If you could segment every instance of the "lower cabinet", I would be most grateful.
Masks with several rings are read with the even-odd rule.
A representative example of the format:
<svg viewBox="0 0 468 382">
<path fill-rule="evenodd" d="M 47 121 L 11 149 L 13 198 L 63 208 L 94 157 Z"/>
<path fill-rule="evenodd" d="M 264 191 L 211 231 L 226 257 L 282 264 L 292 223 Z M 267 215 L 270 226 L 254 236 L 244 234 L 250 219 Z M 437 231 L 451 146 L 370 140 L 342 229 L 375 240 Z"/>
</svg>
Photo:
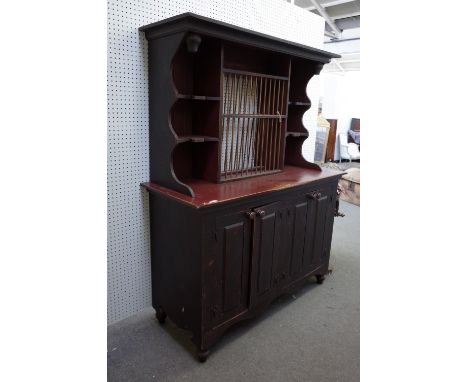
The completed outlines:
<svg viewBox="0 0 468 382">
<path fill-rule="evenodd" d="M 328 269 L 328 263 L 334 217 L 335 189 L 329 188 L 323 190 L 314 190 L 290 199 L 282 200 L 218 216 L 209 221 L 208 225 L 215 223 L 205 248 L 205 259 L 203 271 L 205 278 L 203 295 L 205 304 L 204 327 L 209 330 L 219 327 L 259 306 L 267 304 L 291 284 L 318 270 L 324 275 Z"/>
<path fill-rule="evenodd" d="M 318 186 L 296 187 L 280 192 L 272 192 L 267 195 L 255 195 L 244 200 L 237 200 L 221 205 L 196 209 L 177 200 L 154 193 L 150 195 L 152 287 L 153 305 L 156 310 L 158 319 L 162 324 L 167 316 L 178 326 L 191 332 L 201 360 L 206 359 L 208 349 L 212 347 L 227 328 L 241 320 L 253 317 L 261 312 L 279 295 L 292 291 L 312 274 L 321 282 L 328 269 L 338 179 Z"/>
</svg>

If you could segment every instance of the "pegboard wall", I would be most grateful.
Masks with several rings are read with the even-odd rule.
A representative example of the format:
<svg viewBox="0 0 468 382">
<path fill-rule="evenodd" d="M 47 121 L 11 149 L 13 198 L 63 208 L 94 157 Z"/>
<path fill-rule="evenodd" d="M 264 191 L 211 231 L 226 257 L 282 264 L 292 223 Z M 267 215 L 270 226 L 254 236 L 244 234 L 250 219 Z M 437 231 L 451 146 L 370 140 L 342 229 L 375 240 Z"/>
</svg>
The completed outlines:
<svg viewBox="0 0 468 382">
<path fill-rule="evenodd" d="M 324 22 L 322 18 L 282 0 L 108 0 L 108 7 L 108 296 L 108 324 L 125 318 L 151 305 L 149 206 L 147 192 L 140 188 L 140 183 L 149 180 L 148 99 L 147 44 L 143 33 L 138 32 L 139 27 L 185 12 L 194 13 L 267 34 L 322 49 Z M 314 78 L 309 84 L 308 93 L 312 103 L 311 109 L 305 114 L 304 123 L 314 138 L 319 88 L 318 79 Z M 304 145 L 304 154 L 309 160 L 314 157 L 314 139 L 310 138 Z"/>
</svg>

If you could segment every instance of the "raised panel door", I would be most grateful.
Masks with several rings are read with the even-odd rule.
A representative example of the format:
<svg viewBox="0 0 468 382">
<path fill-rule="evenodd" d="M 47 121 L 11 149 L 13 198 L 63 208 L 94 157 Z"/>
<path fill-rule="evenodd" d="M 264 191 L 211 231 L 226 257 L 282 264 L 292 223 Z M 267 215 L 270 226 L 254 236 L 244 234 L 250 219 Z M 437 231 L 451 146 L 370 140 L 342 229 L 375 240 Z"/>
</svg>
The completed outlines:
<svg viewBox="0 0 468 382">
<path fill-rule="evenodd" d="M 279 202 L 275 202 L 255 209 L 253 210 L 254 216 L 252 256 L 251 289 L 251 304 L 259 303 L 262 300 L 268 299 L 277 287 L 279 280 L 279 275 L 275 272 L 278 268 L 276 264 L 280 261 L 281 255 L 281 246 L 282 232 L 284 227 L 283 220 L 284 216 L 283 203 Z"/>
<path fill-rule="evenodd" d="M 226 321 L 248 308 L 248 285 L 250 261 L 251 229 L 251 222 L 242 211 L 233 214 L 217 217 L 215 223 L 215 229 L 212 231 L 205 264 L 206 269 L 205 276 L 204 296 L 206 300 L 206 313 L 209 326 L 213 326 Z"/>
<path fill-rule="evenodd" d="M 331 238 L 331 232 L 333 224 L 333 196 L 328 193 L 321 191 L 315 191 L 307 195 L 308 199 L 307 208 L 307 216 L 306 237 L 304 249 L 304 267 L 306 272 L 313 271 L 323 265 L 325 260 L 329 253 Z"/>
</svg>

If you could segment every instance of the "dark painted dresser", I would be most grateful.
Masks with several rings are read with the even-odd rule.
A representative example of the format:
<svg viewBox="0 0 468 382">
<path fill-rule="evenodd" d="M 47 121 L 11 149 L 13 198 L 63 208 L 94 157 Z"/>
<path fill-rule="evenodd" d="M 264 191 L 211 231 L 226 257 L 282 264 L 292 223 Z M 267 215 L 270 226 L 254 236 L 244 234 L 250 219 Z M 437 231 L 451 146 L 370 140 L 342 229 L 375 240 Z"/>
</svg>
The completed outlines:
<svg viewBox="0 0 468 382">
<path fill-rule="evenodd" d="M 150 193 L 151 260 L 153 305 L 159 322 L 163 323 L 168 316 L 177 326 L 191 331 L 200 361 L 205 361 L 210 348 L 228 327 L 239 321 L 257 315 L 278 296 L 291 291 L 313 275 L 321 284 L 327 274 L 337 198 L 337 184 L 342 174 L 304 160 L 301 149 L 309 134 L 302 124 L 302 115 L 312 106 L 305 91 L 308 80 L 336 55 L 320 50 L 264 35 L 192 14 L 184 14 L 140 28 L 147 35 L 149 52 L 150 182 L 142 184 Z"/>
</svg>

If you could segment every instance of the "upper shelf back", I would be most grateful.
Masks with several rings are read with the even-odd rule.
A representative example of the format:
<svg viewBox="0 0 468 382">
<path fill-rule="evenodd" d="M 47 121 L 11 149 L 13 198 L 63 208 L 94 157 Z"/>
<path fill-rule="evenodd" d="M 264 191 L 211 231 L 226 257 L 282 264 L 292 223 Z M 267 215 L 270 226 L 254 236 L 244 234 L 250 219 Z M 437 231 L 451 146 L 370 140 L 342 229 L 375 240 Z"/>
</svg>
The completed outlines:
<svg viewBox="0 0 468 382">
<path fill-rule="evenodd" d="M 259 74 L 266 74 L 287 77 L 289 76 L 289 56 L 284 54 L 279 53 L 237 44 L 229 43 L 225 43 L 223 51 L 224 55 L 223 68 L 251 72 Z"/>
<path fill-rule="evenodd" d="M 176 90 L 179 95 L 195 95 L 213 97 L 219 97 L 220 93 L 220 80 L 221 44 L 220 40 L 202 36 L 202 41 L 198 45 L 196 55 L 188 51 L 186 42 L 181 44 L 173 60 L 172 65 L 173 79 Z"/>
</svg>

